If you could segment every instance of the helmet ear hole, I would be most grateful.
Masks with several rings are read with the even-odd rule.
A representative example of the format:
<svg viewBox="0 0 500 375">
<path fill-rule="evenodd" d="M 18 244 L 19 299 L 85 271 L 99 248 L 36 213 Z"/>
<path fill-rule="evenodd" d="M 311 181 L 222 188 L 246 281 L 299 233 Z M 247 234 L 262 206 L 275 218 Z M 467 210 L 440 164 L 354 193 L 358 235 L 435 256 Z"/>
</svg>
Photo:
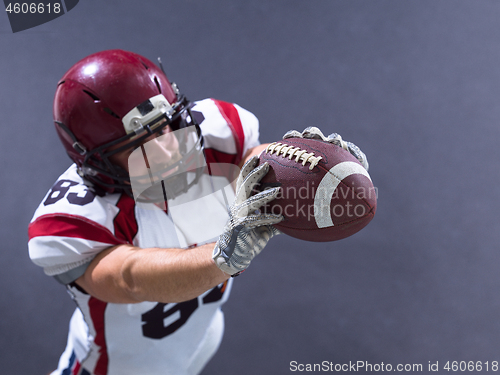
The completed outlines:
<svg viewBox="0 0 500 375">
<path fill-rule="evenodd" d="M 158 79 L 155 75 L 154 77 L 154 81 L 158 89 L 159 94 L 161 94 L 162 93 L 160 84 L 159 83 Z"/>
<path fill-rule="evenodd" d="M 87 90 L 83 90 L 84 94 L 85 93 L 93 99 L 95 103 L 99 103 L 100 101 L 99 97 L 98 97 L 94 94 Z"/>
<path fill-rule="evenodd" d="M 120 117 L 109 108 L 105 107 L 104 110 L 104 111 L 112 116 L 117 119 L 120 119 Z"/>
</svg>

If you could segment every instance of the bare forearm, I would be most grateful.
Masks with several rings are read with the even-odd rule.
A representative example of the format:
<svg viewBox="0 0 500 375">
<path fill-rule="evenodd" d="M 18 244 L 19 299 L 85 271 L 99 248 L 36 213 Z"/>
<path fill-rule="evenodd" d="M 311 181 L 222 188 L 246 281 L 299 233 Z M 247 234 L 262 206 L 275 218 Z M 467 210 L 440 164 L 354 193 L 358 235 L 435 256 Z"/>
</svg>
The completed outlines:
<svg viewBox="0 0 500 375">
<path fill-rule="evenodd" d="M 91 294 L 98 298 L 108 302 L 123 303 L 131 303 L 144 301 L 171 302 L 179 302 L 192 299 L 226 280 L 229 276 L 221 271 L 214 263 L 211 256 L 215 244 L 209 244 L 190 249 L 170 249 L 154 248 L 142 249 L 123 245 L 104 253 L 94 260 L 84 276 L 77 281 L 79 285 L 83 287 Z M 112 266 L 118 269 L 112 270 Z"/>
<path fill-rule="evenodd" d="M 229 276 L 217 268 L 212 259 L 213 244 L 210 244 L 187 250 L 177 249 L 148 249 L 147 256 L 136 251 L 136 256 L 132 256 L 130 260 L 123 266 L 123 274 L 132 294 L 139 300 L 149 300 L 163 302 L 179 302 L 191 299 L 226 280 Z"/>
</svg>

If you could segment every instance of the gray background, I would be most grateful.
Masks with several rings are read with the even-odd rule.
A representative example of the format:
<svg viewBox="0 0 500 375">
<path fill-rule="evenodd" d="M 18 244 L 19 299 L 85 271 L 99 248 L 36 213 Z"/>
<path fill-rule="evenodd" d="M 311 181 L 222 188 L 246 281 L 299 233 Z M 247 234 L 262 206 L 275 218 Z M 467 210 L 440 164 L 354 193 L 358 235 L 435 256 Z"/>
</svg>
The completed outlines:
<svg viewBox="0 0 500 375">
<path fill-rule="evenodd" d="M 326 132 L 336 131 L 360 146 L 369 158 L 371 176 L 379 191 L 378 212 L 371 224 L 355 236 L 335 243 L 313 244 L 281 236 L 273 240 L 247 273 L 238 278 L 225 309 L 227 321 L 224 343 L 203 374 L 290 374 L 290 361 L 301 363 L 367 361 L 373 364 L 424 364 L 439 362 L 442 374 L 445 361 L 500 361 L 500 326 L 499 223 L 500 97 L 500 2 L 493 0 L 296 0 L 214 1 L 200 0 L 167 1 L 82 0 L 71 12 L 46 24 L 13 35 L 6 14 L 0 14 L 0 160 L 0 231 L 1 245 L 0 366 L 2 374 L 44 374 L 53 369 L 65 344 L 67 323 L 74 306 L 64 289 L 28 260 L 26 227 L 38 203 L 69 162 L 56 137 L 51 120 L 51 106 L 57 80 L 80 58 L 102 49 L 121 48 L 137 52 L 153 60 L 161 56 L 169 76 L 191 100 L 211 97 L 236 102 L 260 117 L 262 142 L 276 141 L 288 129 L 317 125 Z"/>
</svg>

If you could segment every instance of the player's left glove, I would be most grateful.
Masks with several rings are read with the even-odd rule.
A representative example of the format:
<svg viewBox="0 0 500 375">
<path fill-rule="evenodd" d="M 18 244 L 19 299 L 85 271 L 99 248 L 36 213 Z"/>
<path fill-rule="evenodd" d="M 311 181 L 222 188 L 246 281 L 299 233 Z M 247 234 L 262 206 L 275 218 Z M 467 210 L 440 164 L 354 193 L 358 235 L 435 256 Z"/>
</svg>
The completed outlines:
<svg viewBox="0 0 500 375">
<path fill-rule="evenodd" d="M 279 215 L 260 213 L 259 208 L 274 199 L 279 192 L 279 188 L 273 188 L 251 195 L 253 189 L 260 181 L 268 171 L 269 167 L 267 163 L 257 166 L 259 158 L 255 155 L 244 165 L 237 180 L 235 201 L 229 208 L 229 219 L 215 246 L 213 253 L 213 258 L 217 266 L 223 271 L 233 276 L 237 275 L 247 268 L 254 257 L 260 253 L 272 237 L 280 233 L 273 225 L 283 221 L 283 216 Z"/>
<path fill-rule="evenodd" d="M 301 133 L 295 130 L 291 130 L 286 133 L 283 137 L 283 139 L 292 138 L 302 138 L 317 139 L 334 144 L 348 151 L 355 157 L 356 157 L 366 170 L 368 170 L 369 166 L 367 158 L 365 154 L 361 151 L 359 147 L 352 143 L 344 141 L 341 136 L 337 133 L 333 133 L 326 137 L 323 134 L 319 128 L 315 127 L 308 127 Z"/>
</svg>

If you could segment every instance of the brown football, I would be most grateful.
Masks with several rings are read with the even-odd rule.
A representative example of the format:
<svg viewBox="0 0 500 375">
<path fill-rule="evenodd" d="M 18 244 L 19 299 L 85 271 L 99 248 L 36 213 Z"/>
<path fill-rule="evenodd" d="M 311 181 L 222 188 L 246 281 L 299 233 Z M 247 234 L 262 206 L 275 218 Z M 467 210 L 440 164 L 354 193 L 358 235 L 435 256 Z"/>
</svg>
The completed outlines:
<svg viewBox="0 0 500 375">
<path fill-rule="evenodd" d="M 377 204 L 377 192 L 368 173 L 355 157 L 342 148 L 331 143 L 320 140 L 303 138 L 288 138 L 288 139 L 270 144 L 260 155 L 259 163 L 268 162 L 271 168 L 261 181 L 258 190 L 279 186 L 281 187 L 278 197 L 260 209 L 269 213 L 282 214 L 285 219 L 275 226 L 284 233 L 292 237 L 308 241 L 324 242 L 338 240 L 351 236 L 366 226 L 375 215 Z"/>
</svg>

